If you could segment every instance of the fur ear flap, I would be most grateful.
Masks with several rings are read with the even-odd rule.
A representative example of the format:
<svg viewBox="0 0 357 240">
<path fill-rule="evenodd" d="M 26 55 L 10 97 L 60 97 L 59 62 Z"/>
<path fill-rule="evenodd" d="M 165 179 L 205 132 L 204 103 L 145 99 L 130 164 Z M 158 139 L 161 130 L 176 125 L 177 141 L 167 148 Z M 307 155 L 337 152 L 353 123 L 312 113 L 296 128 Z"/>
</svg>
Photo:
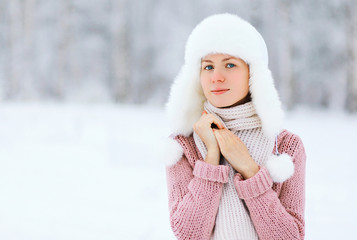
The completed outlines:
<svg viewBox="0 0 357 240">
<path fill-rule="evenodd" d="M 289 155 L 284 153 L 285 154 L 277 155 L 271 155 L 268 159 L 264 165 L 269 172 L 272 178 L 273 182 L 281 183 L 290 178 L 294 173 L 294 165 L 292 159 Z"/>
<path fill-rule="evenodd" d="M 250 86 L 250 90 L 254 106 L 258 115 L 262 121 L 262 127 L 263 131 L 268 138 L 273 138 L 281 132 L 283 123 L 284 113 L 281 107 L 281 103 L 276 88 L 275 90 L 274 81 L 270 70 L 265 67 L 257 65 L 259 66 L 250 66 L 251 76 L 249 82 Z"/>
<path fill-rule="evenodd" d="M 193 66 L 185 64 L 182 67 L 179 73 L 176 77 L 172 85 L 170 90 L 170 94 L 168 100 L 165 105 L 166 114 L 171 132 L 174 134 L 180 134 L 188 137 L 193 131 L 192 127 L 194 123 L 198 121 L 201 115 L 203 108 L 203 102 L 206 100 L 200 83 L 199 74 L 200 66 L 200 62 Z"/>
<path fill-rule="evenodd" d="M 181 158 L 184 152 L 182 146 L 175 140 L 170 137 L 166 138 L 164 144 L 163 149 L 162 160 L 165 164 L 167 166 L 172 166 L 176 164 Z"/>
</svg>

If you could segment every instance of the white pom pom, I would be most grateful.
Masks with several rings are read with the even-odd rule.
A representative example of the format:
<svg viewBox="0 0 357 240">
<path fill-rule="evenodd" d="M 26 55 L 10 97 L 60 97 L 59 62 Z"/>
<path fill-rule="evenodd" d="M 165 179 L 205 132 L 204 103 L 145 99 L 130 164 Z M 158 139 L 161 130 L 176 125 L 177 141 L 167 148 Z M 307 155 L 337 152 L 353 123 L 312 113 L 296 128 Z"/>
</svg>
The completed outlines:
<svg viewBox="0 0 357 240">
<path fill-rule="evenodd" d="M 271 155 L 268 159 L 264 165 L 265 165 L 271 176 L 273 181 L 276 182 L 281 183 L 288 179 L 289 178 L 294 174 L 294 165 L 292 160 L 290 156 L 289 155 L 284 153 L 278 156 L 276 155 Z"/>
<path fill-rule="evenodd" d="M 184 152 L 183 149 L 179 143 L 175 140 L 170 137 L 169 137 L 165 140 L 163 148 L 163 154 L 162 159 L 166 166 L 171 166 L 177 163 L 181 158 Z"/>
</svg>

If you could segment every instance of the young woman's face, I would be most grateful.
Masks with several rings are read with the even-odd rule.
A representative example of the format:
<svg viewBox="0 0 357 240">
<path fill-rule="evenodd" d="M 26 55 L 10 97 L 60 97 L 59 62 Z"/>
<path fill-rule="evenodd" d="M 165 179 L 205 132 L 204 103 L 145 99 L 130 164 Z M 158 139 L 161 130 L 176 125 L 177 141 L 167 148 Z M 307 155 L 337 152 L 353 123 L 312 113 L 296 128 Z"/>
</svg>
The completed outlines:
<svg viewBox="0 0 357 240">
<path fill-rule="evenodd" d="M 205 96 L 210 103 L 216 107 L 228 107 L 234 105 L 245 97 L 246 97 L 249 91 L 249 66 L 241 59 L 225 54 L 212 54 L 202 58 L 201 63 L 200 81 Z M 225 91 L 217 91 L 223 89 Z"/>
</svg>

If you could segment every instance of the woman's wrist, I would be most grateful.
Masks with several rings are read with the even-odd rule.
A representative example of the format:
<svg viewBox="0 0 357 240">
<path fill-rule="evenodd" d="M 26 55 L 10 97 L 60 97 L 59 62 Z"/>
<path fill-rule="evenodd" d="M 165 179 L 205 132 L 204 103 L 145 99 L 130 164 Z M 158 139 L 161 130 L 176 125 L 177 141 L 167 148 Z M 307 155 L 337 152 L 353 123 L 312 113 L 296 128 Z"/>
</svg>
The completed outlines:
<svg viewBox="0 0 357 240">
<path fill-rule="evenodd" d="M 258 165 L 254 162 L 253 164 L 249 166 L 246 170 L 242 171 L 241 174 L 244 178 L 245 179 L 247 179 L 253 177 L 260 169 Z"/>
<path fill-rule="evenodd" d="M 209 163 L 215 165 L 219 165 L 220 155 L 220 151 L 217 149 L 210 148 L 209 150 L 208 148 L 207 155 L 205 161 L 207 163 Z"/>
</svg>

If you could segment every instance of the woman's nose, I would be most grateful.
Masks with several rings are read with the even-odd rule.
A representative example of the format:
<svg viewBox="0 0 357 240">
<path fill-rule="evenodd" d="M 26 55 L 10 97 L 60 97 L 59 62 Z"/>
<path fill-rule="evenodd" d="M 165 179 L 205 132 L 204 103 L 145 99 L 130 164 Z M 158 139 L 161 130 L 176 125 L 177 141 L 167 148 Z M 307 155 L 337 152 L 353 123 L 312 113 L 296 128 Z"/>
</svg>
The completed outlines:
<svg viewBox="0 0 357 240">
<path fill-rule="evenodd" d="M 214 69 L 212 76 L 212 82 L 221 81 L 222 83 L 225 79 L 225 78 L 221 71 L 217 69 Z"/>
</svg>

